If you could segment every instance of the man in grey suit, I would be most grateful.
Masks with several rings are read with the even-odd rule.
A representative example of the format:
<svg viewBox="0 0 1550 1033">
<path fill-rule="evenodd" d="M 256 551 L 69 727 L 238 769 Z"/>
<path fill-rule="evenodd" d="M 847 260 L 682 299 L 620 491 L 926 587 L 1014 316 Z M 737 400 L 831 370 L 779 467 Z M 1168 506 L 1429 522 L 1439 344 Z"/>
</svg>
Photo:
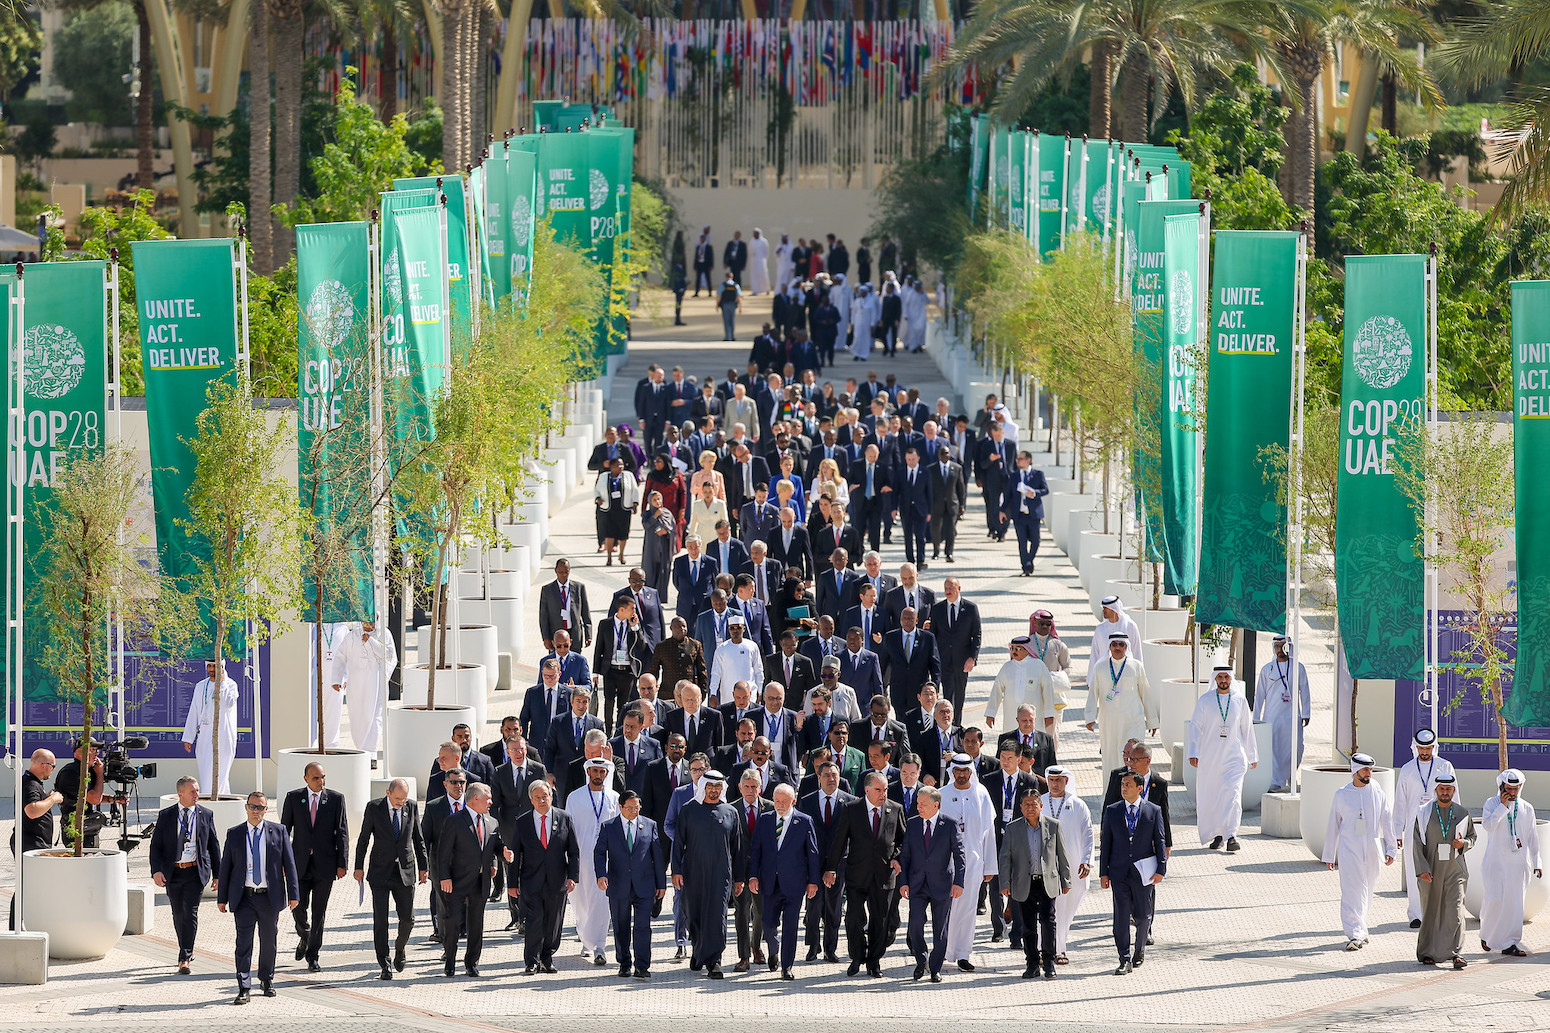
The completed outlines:
<svg viewBox="0 0 1550 1033">
<path fill-rule="evenodd" d="M 1024 979 L 1037 978 L 1041 966 L 1045 980 L 1054 979 L 1055 935 L 1054 900 L 1059 895 L 1069 892 L 1071 881 L 1070 868 L 1059 821 L 1043 816 L 1042 798 L 1036 793 L 1028 793 L 1021 800 L 1022 816 L 1006 826 L 998 857 L 1002 894 L 1021 908 L 1025 962 Z"/>
<path fill-rule="evenodd" d="M 945 959 L 948 921 L 953 904 L 963 896 L 966 870 L 965 857 L 956 822 L 938 819 L 942 795 L 935 787 L 922 787 L 915 795 L 917 814 L 909 819 L 900 858 L 900 896 L 910 903 L 907 945 L 916 962 L 913 978 L 918 981 L 929 971 L 932 984 L 942 982 L 940 972 Z M 925 938 L 925 927 L 928 908 L 932 919 L 932 946 L 928 957 Z M 971 898 L 961 906 L 975 906 Z"/>
</svg>

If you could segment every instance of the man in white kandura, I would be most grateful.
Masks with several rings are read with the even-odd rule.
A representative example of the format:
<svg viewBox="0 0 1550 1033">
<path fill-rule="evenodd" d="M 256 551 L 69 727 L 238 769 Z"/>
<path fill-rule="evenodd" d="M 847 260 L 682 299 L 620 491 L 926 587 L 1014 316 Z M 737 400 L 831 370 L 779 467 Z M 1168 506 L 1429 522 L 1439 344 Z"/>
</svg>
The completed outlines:
<svg viewBox="0 0 1550 1033">
<path fill-rule="evenodd" d="M 1379 874 L 1379 858 L 1384 865 L 1392 865 L 1397 848 L 1392 832 L 1393 818 L 1389 802 L 1379 786 L 1372 783 L 1374 759 L 1358 752 L 1351 757 L 1352 782 L 1337 790 L 1331 807 L 1322 859 L 1330 869 L 1339 871 L 1341 894 L 1340 913 L 1347 951 L 1359 950 L 1368 943 L 1367 915 Z"/>
<path fill-rule="evenodd" d="M 333 661 L 324 698 L 325 739 L 328 749 L 339 746 L 342 701 L 348 696 L 351 736 L 356 748 L 372 755 L 378 751 L 381 739 L 381 703 L 387 684 L 398 664 L 398 656 L 391 633 L 387 628 L 378 629 L 375 621 L 345 624 L 335 634 L 331 649 Z"/>
<path fill-rule="evenodd" d="M 186 752 L 193 752 L 196 758 L 201 786 L 215 786 L 212 776 L 217 709 L 219 714 L 220 785 L 214 791 L 222 795 L 230 793 L 230 773 L 236 756 L 238 689 L 235 681 L 225 675 L 219 662 L 212 660 L 206 662 L 206 677 L 195 686 L 182 738 Z M 216 678 L 221 678 L 218 694 L 216 688 Z"/>
<path fill-rule="evenodd" d="M 1479 871 L 1483 892 L 1479 915 L 1482 948 L 1515 957 L 1527 956 L 1521 945 L 1524 918 L 1523 897 L 1530 878 L 1543 878 L 1543 873 L 1534 807 L 1520 797 L 1525 777 L 1517 769 L 1508 769 L 1497 776 L 1498 795 L 1488 800 L 1482 823 L 1488 835 Z"/>
<path fill-rule="evenodd" d="M 1017 636 L 1010 641 L 1010 658 L 1000 668 L 991 689 L 985 712 L 986 727 L 995 729 L 999 706 L 1003 731 L 1016 728 L 1016 715 L 1020 706 L 1025 704 L 1034 707 L 1037 728 L 1041 728 L 1053 737 L 1056 719 L 1054 687 L 1049 670 L 1039 658 L 1030 652 L 1030 636 Z"/>
<path fill-rule="evenodd" d="M 1236 835 L 1242 819 L 1242 790 L 1247 771 L 1258 766 L 1257 746 L 1248 702 L 1241 692 L 1233 692 L 1232 667 L 1216 666 L 1213 672 L 1215 691 L 1198 698 L 1187 732 L 1187 753 L 1190 765 L 1196 769 L 1196 788 L 1197 826 L 1201 842 L 1213 850 L 1220 848 L 1225 837 L 1227 852 L 1237 852 L 1240 847 Z"/>
<path fill-rule="evenodd" d="M 1053 764 L 1044 772 L 1050 791 L 1043 796 L 1045 813 L 1060 823 L 1068 857 L 1073 867 L 1070 891 L 1055 900 L 1056 936 L 1056 965 L 1067 964 L 1066 945 L 1071 924 L 1090 886 L 1091 866 L 1095 837 L 1089 806 L 1078 796 L 1067 792 L 1070 775 L 1065 768 Z"/>
<path fill-rule="evenodd" d="M 614 766 L 611 761 L 598 756 L 583 764 L 588 783 L 570 792 L 564 809 L 574 826 L 581 873 L 571 894 L 571 902 L 575 909 L 575 927 L 582 946 L 583 956 L 591 955 L 595 966 L 606 966 L 606 945 L 611 915 L 607 893 L 596 885 L 598 876 L 593 870 L 594 848 L 603 824 L 620 813 L 618 795 L 613 785 Z"/>
<path fill-rule="evenodd" d="M 956 961 L 961 971 L 974 972 L 975 966 L 971 963 L 977 920 L 973 899 L 982 883 L 987 882 L 998 873 L 998 852 L 995 834 L 995 806 L 979 781 L 974 760 L 966 754 L 954 754 L 950 763 L 951 782 L 941 789 L 941 817 L 957 823 L 964 856 L 965 906 L 953 909 L 949 916 L 946 961 Z"/>
<path fill-rule="evenodd" d="M 1089 657 L 1089 666 L 1100 663 L 1102 658 L 1108 656 L 1108 642 L 1113 634 L 1125 634 L 1130 642 L 1130 655 L 1137 661 L 1143 660 L 1140 631 L 1135 621 L 1127 615 L 1118 596 L 1112 595 L 1102 598 L 1101 605 L 1103 618 L 1094 630 Z"/>
<path fill-rule="evenodd" d="M 1413 858 L 1403 849 L 1418 809 L 1433 800 L 1436 778 L 1456 776 L 1454 766 L 1447 760 L 1441 757 L 1436 733 L 1430 728 L 1421 728 L 1413 736 L 1411 746 L 1413 760 L 1397 771 L 1392 836 L 1401 854 L 1402 876 L 1407 894 L 1407 910 L 1411 929 L 1420 929 L 1423 906 Z"/>
<path fill-rule="evenodd" d="M 1159 701 L 1151 689 L 1144 669 L 1139 661 L 1129 654 L 1130 639 L 1126 633 L 1110 633 L 1106 650 L 1090 659 L 1086 711 L 1086 729 L 1100 731 L 1101 757 L 1101 773 L 1111 772 L 1123 762 L 1124 743 L 1131 739 L 1142 741 L 1155 732 L 1160 722 Z"/>
<path fill-rule="evenodd" d="M 1272 728 L 1271 763 L 1272 771 L 1270 792 L 1290 791 L 1292 770 L 1301 764 L 1303 753 L 1303 731 L 1311 717 L 1311 698 L 1307 671 L 1302 662 L 1291 659 L 1291 643 L 1286 635 L 1276 635 L 1274 641 L 1275 656 L 1261 668 L 1256 682 L 1255 719 L 1269 722 Z"/>
</svg>

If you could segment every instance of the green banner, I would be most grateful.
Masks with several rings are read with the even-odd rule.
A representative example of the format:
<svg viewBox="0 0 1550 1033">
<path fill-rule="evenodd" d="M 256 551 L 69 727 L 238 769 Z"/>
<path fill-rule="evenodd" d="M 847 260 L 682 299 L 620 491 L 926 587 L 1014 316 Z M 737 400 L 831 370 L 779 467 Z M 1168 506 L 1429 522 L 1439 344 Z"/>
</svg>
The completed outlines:
<svg viewBox="0 0 1550 1033">
<path fill-rule="evenodd" d="M 440 192 L 446 195 L 447 227 L 447 260 L 446 264 L 452 319 L 452 339 L 457 350 L 465 347 L 472 341 L 472 315 L 473 287 L 470 264 L 470 242 L 464 177 L 460 174 L 440 177 Z M 434 195 L 438 176 L 394 180 L 395 190 L 415 191 L 430 189 Z"/>
<path fill-rule="evenodd" d="M 440 390 L 451 354 L 445 319 L 448 292 L 444 272 L 446 257 L 440 208 L 420 207 L 395 212 L 383 224 L 382 308 L 384 321 L 383 342 L 387 388 L 387 401 L 397 441 L 426 440 L 433 434 L 432 403 Z"/>
<path fill-rule="evenodd" d="M 592 257 L 602 270 L 612 296 L 616 241 L 622 231 L 619 190 L 621 183 L 627 188 L 633 132 L 615 129 L 589 129 L 583 134 L 588 151 L 588 228 Z M 611 344 L 614 319 L 606 309 L 599 320 L 595 333 L 595 349 L 598 356 L 625 350 L 622 338 L 615 350 Z"/>
<path fill-rule="evenodd" d="M 572 133 L 547 133 L 537 138 L 537 164 L 539 199 L 535 214 L 538 219 L 549 217 L 557 238 L 586 250 L 591 243 L 590 208 L 589 146 L 586 134 Z"/>
<path fill-rule="evenodd" d="M 1346 260 L 1343 366 L 1341 404 L 1341 463 L 1337 483 L 1336 584 L 1342 641 L 1352 678 L 1421 680 L 1423 672 L 1424 575 L 1422 558 L 1415 553 L 1419 522 L 1409 502 L 1394 485 L 1395 440 L 1401 421 L 1425 419 L 1428 341 L 1427 258 L 1421 255 L 1350 256 Z"/>
<path fill-rule="evenodd" d="M 476 275 L 481 304 L 493 306 L 494 300 L 489 243 L 489 229 L 487 213 L 487 172 L 483 163 L 469 173 L 468 210 L 471 214 L 470 229 L 470 242 L 475 256 L 471 264 Z"/>
<path fill-rule="evenodd" d="M 1274 445 L 1289 449 L 1293 361 L 1297 335 L 1298 233 L 1267 231 L 1216 231 L 1212 277 L 1208 364 L 1207 430 L 1204 461 L 1204 497 L 1210 501 L 1204 512 L 1196 618 L 1199 623 L 1278 632 L 1285 632 L 1286 568 L 1285 508 L 1278 504 L 1275 485 L 1264 479 L 1262 450 Z"/>
<path fill-rule="evenodd" d="M 372 464 L 371 447 L 370 225 L 361 222 L 297 226 L 298 346 L 298 484 L 301 506 L 312 510 L 320 539 L 335 533 L 348 537 L 348 547 L 322 587 L 323 622 L 375 619 L 375 596 L 372 579 L 370 507 Z M 304 590 L 309 603 L 316 599 L 315 569 L 309 563 L 304 570 Z"/>
<path fill-rule="evenodd" d="M 988 121 L 977 113 L 969 118 L 970 134 L 970 164 L 968 201 L 971 222 L 977 221 L 979 203 L 990 155 L 990 139 Z"/>
<path fill-rule="evenodd" d="M 1202 247 L 1204 215 L 1198 212 L 1166 216 L 1164 223 L 1163 309 L 1161 323 L 1165 357 L 1163 362 L 1161 446 L 1162 478 L 1163 587 L 1169 595 L 1194 595 L 1198 577 L 1197 529 L 1200 513 L 1198 497 L 1199 397 L 1198 370 L 1204 278 Z M 1143 206 L 1142 227 L 1148 222 L 1148 206 Z"/>
<path fill-rule="evenodd" d="M 208 384 L 235 371 L 240 337 L 234 239 L 210 239 L 137 241 L 131 243 L 135 271 L 139 334 L 142 353 L 156 529 L 161 572 L 180 579 L 194 573 L 196 557 L 179 522 L 188 518 L 186 496 L 196 473 L 196 462 L 187 441 L 197 436 L 196 419 L 206 409 Z M 212 648 L 213 635 L 200 645 L 205 652 Z"/>
<path fill-rule="evenodd" d="M 1550 726 L 1550 527 L 1544 518 L 1550 511 L 1550 478 L 1543 475 L 1550 467 L 1550 281 L 1518 281 L 1511 284 L 1511 311 L 1514 399 L 1515 498 L 1518 619 L 1516 662 L 1513 685 L 1505 705 L 1505 717 L 1512 725 L 1532 727 Z"/>
<path fill-rule="evenodd" d="M 1033 238 L 1039 254 L 1043 256 L 1060 249 L 1065 213 L 1065 187 L 1066 169 L 1071 142 L 1068 138 L 1033 134 L 1034 144 L 1037 149 L 1036 224 L 1036 234 Z"/>
<path fill-rule="evenodd" d="M 489 278 L 488 289 L 493 304 L 498 305 L 511 293 L 511 269 L 507 256 L 509 252 L 509 202 L 507 185 L 509 144 L 503 140 L 492 144 L 490 157 L 483 163 L 485 199 L 485 245 Z"/>
<path fill-rule="evenodd" d="M 1006 135 L 1007 181 L 1005 196 L 1005 216 L 1007 229 L 1032 242 L 1036 231 L 1036 208 L 1029 204 L 1030 197 L 1036 197 L 1036 183 L 1038 138 L 1029 133 L 1015 129 Z"/>
<path fill-rule="evenodd" d="M 535 151 L 514 148 L 508 153 L 506 197 L 508 209 L 505 222 L 509 277 L 512 293 L 525 298 L 532 266 L 535 217 L 541 197 L 537 175 L 537 155 Z"/>
</svg>

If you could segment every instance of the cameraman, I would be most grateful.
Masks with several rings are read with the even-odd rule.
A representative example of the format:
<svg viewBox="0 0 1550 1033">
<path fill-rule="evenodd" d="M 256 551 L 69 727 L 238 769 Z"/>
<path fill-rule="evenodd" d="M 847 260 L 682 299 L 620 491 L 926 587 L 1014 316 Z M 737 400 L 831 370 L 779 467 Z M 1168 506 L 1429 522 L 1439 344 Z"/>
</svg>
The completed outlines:
<svg viewBox="0 0 1550 1033">
<path fill-rule="evenodd" d="M 59 768 L 55 775 L 55 789 L 61 796 L 61 840 L 67 846 L 74 846 L 74 814 L 81 782 L 80 768 L 84 762 L 88 772 L 88 778 L 85 797 L 86 811 L 83 817 L 84 844 L 87 849 L 97 849 L 102 821 L 97 807 L 104 801 L 104 761 L 97 751 L 103 746 L 103 742 L 93 739 L 88 742 L 84 737 L 77 737 L 74 760 Z"/>
<path fill-rule="evenodd" d="M 53 846 L 54 834 L 52 808 L 63 802 L 63 796 L 57 791 L 49 791 L 43 783 L 53 772 L 57 763 L 53 753 L 45 749 L 37 749 L 32 756 L 30 765 L 22 774 L 23 816 L 20 829 L 21 841 L 19 850 L 14 827 L 11 842 L 13 856 L 35 850 L 46 850 Z M 15 929 L 15 899 L 13 895 L 11 909 L 11 928 Z"/>
</svg>

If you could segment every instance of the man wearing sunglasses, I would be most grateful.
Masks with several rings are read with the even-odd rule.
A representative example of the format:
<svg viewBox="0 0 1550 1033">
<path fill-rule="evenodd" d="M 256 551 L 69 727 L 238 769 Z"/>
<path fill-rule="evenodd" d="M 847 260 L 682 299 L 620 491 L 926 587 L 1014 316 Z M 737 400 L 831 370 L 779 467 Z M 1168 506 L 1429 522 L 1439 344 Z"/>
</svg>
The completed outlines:
<svg viewBox="0 0 1550 1033">
<path fill-rule="evenodd" d="M 256 791 L 248 795 L 245 806 L 247 821 L 228 830 L 220 866 L 218 908 L 222 913 L 233 912 L 236 921 L 235 966 L 239 990 L 233 1004 L 242 1005 L 249 1003 L 252 974 L 253 940 L 256 931 L 259 945 L 258 973 L 263 997 L 276 997 L 272 984 L 277 951 L 278 921 L 282 913 L 296 907 L 299 901 L 299 880 L 289 837 L 281 824 L 264 819 L 269 805 L 264 793 Z"/>
</svg>

